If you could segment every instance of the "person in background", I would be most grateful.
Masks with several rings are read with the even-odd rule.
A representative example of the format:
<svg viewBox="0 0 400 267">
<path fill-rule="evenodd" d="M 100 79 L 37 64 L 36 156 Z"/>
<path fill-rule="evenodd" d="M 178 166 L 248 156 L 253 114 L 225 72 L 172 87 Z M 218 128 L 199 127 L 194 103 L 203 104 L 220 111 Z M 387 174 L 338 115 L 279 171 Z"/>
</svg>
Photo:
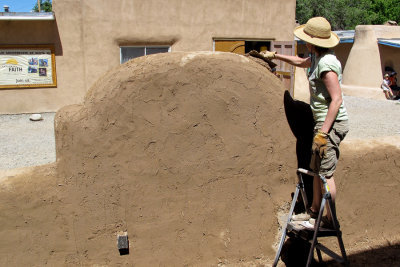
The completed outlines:
<svg viewBox="0 0 400 267">
<path fill-rule="evenodd" d="M 336 187 L 334 178 L 334 174 L 339 156 L 339 145 L 349 131 L 348 116 L 343 100 L 343 96 L 341 88 L 342 68 L 339 61 L 330 49 L 334 47 L 339 43 L 340 39 L 331 29 L 330 23 L 324 17 L 313 17 L 306 24 L 296 27 L 294 33 L 298 38 L 306 42 L 307 48 L 312 55 L 306 58 L 279 54 L 275 52 L 267 51 L 261 53 L 268 59 L 276 59 L 281 60 L 298 67 L 309 68 L 308 76 L 310 93 L 310 103 L 315 123 L 312 150 L 311 168 L 316 175 L 313 181 L 313 199 L 312 204 L 307 212 L 310 219 L 310 223 L 314 223 L 319 213 L 322 196 L 321 192 L 322 182 L 318 175 L 326 176 L 333 203 L 335 203 L 336 195 Z M 333 225 L 331 215 L 328 208 L 327 216 L 323 216 L 321 227 L 333 229 Z"/>
<path fill-rule="evenodd" d="M 390 87 L 390 85 L 389 74 L 385 74 L 384 77 L 383 81 L 381 85 L 381 87 L 383 90 L 386 98 L 391 100 L 394 99 L 394 96 L 392 91 Z"/>
<path fill-rule="evenodd" d="M 397 73 L 394 71 L 389 74 L 389 79 L 390 83 L 389 86 L 391 89 L 394 96 L 396 100 L 400 99 L 400 89 L 397 85 Z"/>
</svg>

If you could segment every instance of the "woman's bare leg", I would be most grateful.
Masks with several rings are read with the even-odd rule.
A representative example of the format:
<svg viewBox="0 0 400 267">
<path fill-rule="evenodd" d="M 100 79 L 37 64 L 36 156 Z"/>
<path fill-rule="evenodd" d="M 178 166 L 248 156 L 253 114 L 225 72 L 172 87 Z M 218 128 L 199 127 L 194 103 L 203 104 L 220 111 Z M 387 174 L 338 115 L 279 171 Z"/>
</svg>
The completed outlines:
<svg viewBox="0 0 400 267">
<path fill-rule="evenodd" d="M 330 192 L 333 205 L 333 208 L 335 208 L 336 191 L 336 187 L 333 175 L 331 178 L 327 179 L 327 183 L 329 187 L 329 190 Z M 331 213 L 330 212 L 329 205 L 327 205 L 327 216 L 330 221 L 332 221 Z"/>
<path fill-rule="evenodd" d="M 313 181 L 313 199 L 311 209 L 313 212 L 318 213 L 319 211 L 322 198 L 321 191 L 321 181 L 319 177 L 320 176 L 315 175 Z"/>
<path fill-rule="evenodd" d="M 322 198 L 322 182 L 319 176 L 314 176 L 313 185 L 313 200 L 312 204 L 311 209 L 314 212 L 319 212 L 321 202 Z M 327 179 L 326 178 L 327 182 L 330 192 L 333 205 L 335 206 L 336 192 L 336 187 L 333 175 L 331 178 Z M 329 205 L 326 205 L 327 211 L 327 216 L 329 220 L 333 220 L 332 219 L 330 212 Z"/>
</svg>

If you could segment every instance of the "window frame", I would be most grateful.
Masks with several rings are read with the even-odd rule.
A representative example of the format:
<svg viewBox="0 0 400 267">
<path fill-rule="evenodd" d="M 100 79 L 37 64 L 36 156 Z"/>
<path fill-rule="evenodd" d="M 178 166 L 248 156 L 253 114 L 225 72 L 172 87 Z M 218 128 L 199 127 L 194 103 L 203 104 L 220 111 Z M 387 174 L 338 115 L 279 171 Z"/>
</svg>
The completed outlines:
<svg viewBox="0 0 400 267">
<path fill-rule="evenodd" d="M 144 55 L 142 56 L 146 56 L 147 54 L 147 48 L 168 48 L 168 53 L 171 52 L 171 46 L 169 45 L 121 45 L 123 46 L 119 46 L 120 54 L 120 64 L 123 64 L 122 59 L 122 49 L 120 48 L 144 48 Z"/>
</svg>

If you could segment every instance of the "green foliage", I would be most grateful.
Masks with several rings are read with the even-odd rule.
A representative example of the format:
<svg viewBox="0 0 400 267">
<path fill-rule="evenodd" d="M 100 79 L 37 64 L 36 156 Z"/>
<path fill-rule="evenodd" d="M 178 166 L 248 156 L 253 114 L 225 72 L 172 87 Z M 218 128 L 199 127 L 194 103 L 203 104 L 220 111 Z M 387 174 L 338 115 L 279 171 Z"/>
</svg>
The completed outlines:
<svg viewBox="0 0 400 267">
<path fill-rule="evenodd" d="M 52 1 L 50 0 L 40 0 L 40 11 L 45 12 L 52 12 Z M 37 2 L 36 4 L 33 8 L 32 11 L 37 12 L 39 11 Z"/>
<path fill-rule="evenodd" d="M 374 24 L 382 24 L 387 21 L 389 20 L 393 20 L 397 22 L 400 22 L 400 0 L 373 0 L 372 3 L 371 10 L 374 12 L 375 16 L 374 20 L 371 22 Z"/>
<path fill-rule="evenodd" d="M 400 21 L 400 0 L 332 0 L 328 1 L 320 0 L 297 0 L 296 13 L 296 17 L 300 24 L 304 24 L 311 18 L 317 16 L 322 16 L 328 19 L 331 24 L 333 30 L 348 30 L 353 29 L 358 25 L 373 25 L 382 24 L 389 20 Z"/>
</svg>

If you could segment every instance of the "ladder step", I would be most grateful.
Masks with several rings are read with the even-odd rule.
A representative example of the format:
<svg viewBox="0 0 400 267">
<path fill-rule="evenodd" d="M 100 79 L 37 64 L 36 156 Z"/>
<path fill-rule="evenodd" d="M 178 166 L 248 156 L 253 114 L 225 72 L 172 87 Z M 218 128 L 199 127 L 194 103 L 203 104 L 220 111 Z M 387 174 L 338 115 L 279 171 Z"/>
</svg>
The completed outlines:
<svg viewBox="0 0 400 267">
<path fill-rule="evenodd" d="M 288 223 L 287 227 L 287 231 L 288 233 L 292 232 L 296 235 L 302 238 L 307 241 L 312 239 L 314 234 L 314 228 L 308 227 L 307 221 L 292 221 Z M 317 234 L 317 237 L 322 237 L 337 236 L 337 233 L 341 234 L 340 230 L 337 232 L 336 230 L 321 228 L 319 228 L 319 230 Z"/>
</svg>

